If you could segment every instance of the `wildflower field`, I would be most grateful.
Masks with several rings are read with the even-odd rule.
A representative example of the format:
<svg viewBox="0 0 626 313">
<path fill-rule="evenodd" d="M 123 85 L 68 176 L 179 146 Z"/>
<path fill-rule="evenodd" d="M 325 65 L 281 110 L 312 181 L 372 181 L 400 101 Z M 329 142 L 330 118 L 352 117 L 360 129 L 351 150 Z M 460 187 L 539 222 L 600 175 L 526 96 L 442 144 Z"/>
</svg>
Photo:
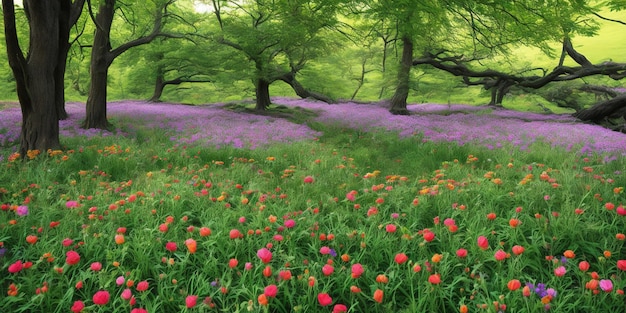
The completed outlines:
<svg viewBox="0 0 626 313">
<path fill-rule="evenodd" d="M 273 99 L 282 117 L 251 114 L 221 105 L 192 106 L 130 102 L 111 103 L 108 108 L 114 131 L 87 131 L 77 128 L 84 115 L 84 104 L 68 104 L 70 119 L 61 122 L 63 151 L 32 151 L 23 162 L 14 154 L 21 117 L 18 108 L 0 110 L 0 312 L 508 312 L 620 312 L 626 307 L 626 203 L 625 196 L 626 135 L 579 123 L 567 115 L 546 115 L 468 106 L 411 105 L 411 116 L 393 116 L 380 106 L 352 104 L 328 105 L 303 100 Z"/>
</svg>

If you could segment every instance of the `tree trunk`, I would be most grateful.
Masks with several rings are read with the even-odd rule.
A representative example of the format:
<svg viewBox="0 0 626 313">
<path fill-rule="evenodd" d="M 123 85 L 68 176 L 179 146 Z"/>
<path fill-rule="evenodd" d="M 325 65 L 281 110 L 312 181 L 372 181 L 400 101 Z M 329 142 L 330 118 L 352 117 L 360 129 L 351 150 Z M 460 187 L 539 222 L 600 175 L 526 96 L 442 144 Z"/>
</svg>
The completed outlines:
<svg viewBox="0 0 626 313">
<path fill-rule="evenodd" d="M 115 0 L 106 0 L 100 5 L 96 18 L 96 29 L 92 49 L 90 69 L 91 82 L 86 107 L 86 118 L 82 126 L 84 128 L 107 129 L 110 125 L 107 119 L 107 108 L 106 104 L 107 96 L 107 86 L 108 70 L 112 61 L 110 54 L 111 47 L 110 40 L 110 31 L 112 23 L 115 6 Z"/>
<path fill-rule="evenodd" d="M 161 71 L 159 71 L 156 78 L 154 91 L 153 94 L 149 100 L 149 102 L 160 102 L 160 98 L 166 85 L 165 82 L 163 74 Z"/>
<path fill-rule="evenodd" d="M 19 153 L 24 157 L 28 151 L 37 150 L 41 152 L 60 148 L 58 115 L 55 103 L 57 86 L 63 84 L 55 74 L 59 60 L 59 55 L 61 31 L 60 22 L 66 12 L 62 12 L 68 6 L 62 6 L 60 1 L 46 1 L 28 0 L 24 1 L 24 7 L 29 17 L 30 34 L 29 41 L 28 62 L 24 57 L 19 44 L 15 24 L 14 2 L 10 0 L 2 0 L 6 44 L 9 62 L 16 80 L 18 96 L 22 112 L 22 123 Z"/>
<path fill-rule="evenodd" d="M 408 115 L 409 111 L 407 109 L 407 100 L 409 92 L 410 72 L 412 66 L 413 52 L 413 42 L 411 38 L 406 35 L 402 37 L 403 47 L 401 62 L 397 77 L 397 85 L 396 90 L 391 100 L 391 104 L 390 113 L 397 115 Z"/>
<path fill-rule="evenodd" d="M 255 110 L 262 111 L 267 109 L 271 103 L 269 91 L 269 87 L 270 83 L 266 79 L 262 78 L 258 78 L 255 84 L 256 94 L 256 105 Z"/>
<path fill-rule="evenodd" d="M 60 27 L 59 38 L 59 50 L 57 66 L 55 69 L 54 76 L 57 82 L 64 82 L 64 78 L 66 69 L 66 61 L 70 46 L 69 39 L 69 34 L 71 25 L 70 22 L 71 5 L 69 1 L 60 1 L 63 8 L 61 11 L 59 29 Z M 65 85 L 64 83 L 60 83 L 55 85 L 55 104 L 59 120 L 64 120 L 69 117 L 65 108 L 65 95 L 64 91 Z"/>
</svg>

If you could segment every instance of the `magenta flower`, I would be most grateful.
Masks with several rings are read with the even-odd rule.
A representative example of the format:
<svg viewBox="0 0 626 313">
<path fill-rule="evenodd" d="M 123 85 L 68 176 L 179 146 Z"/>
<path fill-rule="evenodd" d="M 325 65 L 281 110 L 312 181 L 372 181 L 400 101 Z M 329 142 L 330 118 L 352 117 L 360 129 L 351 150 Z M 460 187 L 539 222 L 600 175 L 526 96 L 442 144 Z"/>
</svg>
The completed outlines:
<svg viewBox="0 0 626 313">
<path fill-rule="evenodd" d="M 270 262 L 272 259 L 272 253 L 269 249 L 265 248 L 262 248 L 257 251 L 257 255 L 261 260 L 262 262 L 266 264 Z"/>
<path fill-rule="evenodd" d="M 611 292 L 613 289 L 613 285 L 612 281 L 607 279 L 602 279 L 604 280 L 600 280 L 599 285 L 602 290 L 606 292 Z"/>
<path fill-rule="evenodd" d="M 24 206 L 18 206 L 16 210 L 16 214 L 19 216 L 25 216 L 29 214 L 28 206 L 22 205 Z"/>
</svg>

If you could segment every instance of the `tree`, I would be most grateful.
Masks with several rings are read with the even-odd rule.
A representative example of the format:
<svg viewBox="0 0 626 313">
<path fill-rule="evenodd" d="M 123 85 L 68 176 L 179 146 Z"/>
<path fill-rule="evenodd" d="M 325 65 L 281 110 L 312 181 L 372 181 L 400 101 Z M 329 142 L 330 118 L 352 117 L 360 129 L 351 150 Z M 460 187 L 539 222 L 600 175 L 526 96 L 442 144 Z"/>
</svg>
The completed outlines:
<svg viewBox="0 0 626 313">
<path fill-rule="evenodd" d="M 114 60 L 123 53 L 136 46 L 147 44 L 159 37 L 178 38 L 182 36 L 162 32 L 165 18 L 173 17 L 167 10 L 176 0 L 157 0 L 153 3 L 149 2 L 142 2 L 143 5 L 153 4 L 155 12 L 154 20 L 150 31 L 134 39 L 121 44 L 113 49 L 111 39 L 111 30 L 114 20 L 116 11 L 120 10 L 124 7 L 132 9 L 128 6 L 115 0 L 99 0 L 98 13 L 94 16 L 90 3 L 89 8 L 92 19 L 96 27 L 92 49 L 90 69 L 91 82 L 86 107 L 86 118 L 82 126 L 84 128 L 90 128 L 107 129 L 109 126 L 106 111 L 108 70 Z M 121 14 L 124 18 L 128 16 L 138 16 L 134 14 Z M 131 24 L 135 24 L 140 21 L 132 21 Z"/>
<path fill-rule="evenodd" d="M 14 0 L 2 0 L 2 5 L 6 45 L 8 60 L 16 82 L 16 89 L 22 113 L 22 121 L 19 153 L 24 157 L 28 151 L 34 150 L 43 151 L 60 148 L 59 133 L 59 120 L 60 108 L 64 106 L 64 80 L 65 64 L 69 45 L 68 41 L 70 28 L 80 15 L 84 2 L 67 0 L 45 1 L 27 0 L 23 1 L 25 14 L 30 28 L 27 55 L 23 53 L 17 33 L 15 7 Z"/>
<path fill-rule="evenodd" d="M 308 90 L 297 81 L 296 76 L 306 63 L 324 51 L 327 44 L 320 35 L 323 30 L 331 28 L 337 23 L 336 12 L 338 4 L 328 0 L 304 1 L 291 1 L 287 0 L 271 1 L 264 0 L 250 1 L 212 1 L 213 11 L 221 30 L 220 34 L 215 37 L 216 41 L 245 55 L 254 64 L 254 69 L 251 75 L 255 87 L 256 103 L 256 110 L 264 110 L 271 104 L 269 86 L 276 81 L 282 81 L 290 85 L 300 97 L 311 97 L 324 101 L 332 101 L 328 97 Z"/>
</svg>

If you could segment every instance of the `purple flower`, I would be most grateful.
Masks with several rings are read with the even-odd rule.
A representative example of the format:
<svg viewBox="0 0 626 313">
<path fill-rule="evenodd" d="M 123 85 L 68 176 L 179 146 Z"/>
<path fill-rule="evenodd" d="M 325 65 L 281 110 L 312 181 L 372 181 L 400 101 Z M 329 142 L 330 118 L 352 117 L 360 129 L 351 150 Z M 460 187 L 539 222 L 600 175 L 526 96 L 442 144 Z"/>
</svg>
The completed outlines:
<svg viewBox="0 0 626 313">
<path fill-rule="evenodd" d="M 25 216 L 29 214 L 28 206 L 18 206 L 16 210 L 16 214 L 19 216 Z"/>
</svg>

